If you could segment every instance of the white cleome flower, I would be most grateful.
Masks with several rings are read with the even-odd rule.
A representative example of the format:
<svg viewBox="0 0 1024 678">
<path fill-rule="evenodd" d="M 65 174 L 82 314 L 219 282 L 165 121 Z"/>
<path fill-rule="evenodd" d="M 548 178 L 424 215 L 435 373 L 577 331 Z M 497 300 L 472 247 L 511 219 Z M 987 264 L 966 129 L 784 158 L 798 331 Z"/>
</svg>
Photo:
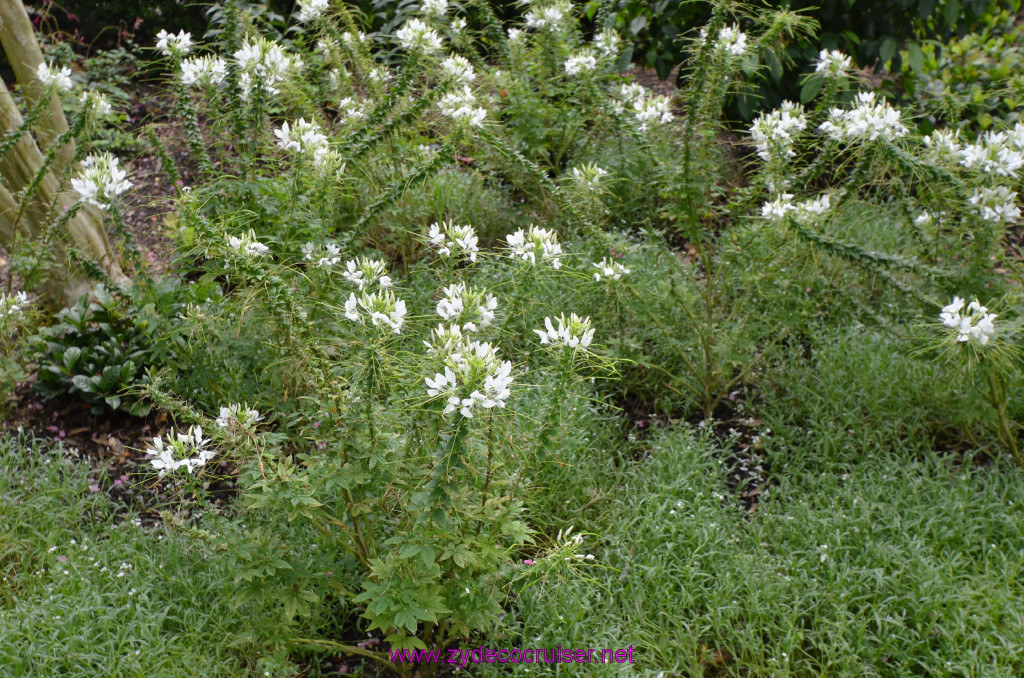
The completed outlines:
<svg viewBox="0 0 1024 678">
<path fill-rule="evenodd" d="M 70 91 L 73 86 L 71 78 L 71 70 L 67 67 L 60 68 L 44 63 L 40 63 L 37 69 L 36 74 L 37 79 L 45 86 L 55 85 L 56 89 L 63 91 Z"/>
<path fill-rule="evenodd" d="M 318 268 L 329 269 L 337 265 L 341 260 L 341 252 L 340 247 L 332 243 L 325 243 L 321 249 L 316 243 L 308 242 L 302 245 L 301 250 L 304 259 L 313 263 Z"/>
<path fill-rule="evenodd" d="M 450 323 L 461 332 L 475 332 L 485 329 L 493 322 L 497 305 L 497 300 L 491 293 L 468 286 L 463 282 L 459 282 L 442 289 L 443 296 L 438 302 L 436 308 L 437 314 L 444 320 Z"/>
<path fill-rule="evenodd" d="M 183 30 L 176 34 L 172 34 L 165 30 L 161 30 L 157 35 L 157 40 L 156 47 L 163 55 L 168 56 L 176 55 L 181 56 L 188 54 L 192 51 L 193 44 L 191 34 Z"/>
<path fill-rule="evenodd" d="M 784 218 L 787 213 L 797 210 L 796 206 L 792 202 L 793 194 L 786 193 L 782 193 L 777 196 L 775 200 L 765 202 L 762 207 L 762 217 L 777 220 Z"/>
<path fill-rule="evenodd" d="M 217 453 L 208 447 L 209 439 L 203 437 L 201 426 L 193 426 L 185 433 L 177 433 L 169 436 L 165 439 L 160 436 L 154 437 L 146 455 L 151 456 L 150 463 L 158 472 L 161 478 L 184 467 L 191 475 L 195 469 L 204 465 Z"/>
<path fill-rule="evenodd" d="M 420 11 L 426 16 L 433 19 L 442 19 L 446 16 L 448 9 L 448 4 L 447 0 L 422 0 L 420 7 Z"/>
<path fill-rule="evenodd" d="M 295 14 L 296 20 L 302 23 L 306 23 L 313 20 L 321 17 L 329 8 L 329 0 L 299 0 L 298 5 L 298 10 Z"/>
<path fill-rule="evenodd" d="M 567 59 L 564 64 L 564 69 L 567 75 L 576 75 L 582 72 L 594 71 L 597 66 L 597 56 L 591 51 L 585 50 L 575 54 Z"/>
<path fill-rule="evenodd" d="M 80 102 L 86 107 L 91 109 L 96 117 L 101 118 L 108 116 L 113 112 L 113 107 L 110 101 L 103 93 L 96 91 L 81 92 Z"/>
<path fill-rule="evenodd" d="M 665 96 L 653 96 L 649 90 L 636 83 L 620 85 L 617 95 L 617 100 L 614 105 L 614 109 L 619 115 L 631 114 L 639 130 L 646 131 L 653 125 L 664 125 L 675 119 L 671 111 L 671 103 L 669 98 Z"/>
<path fill-rule="evenodd" d="M 236 236 L 228 236 L 227 241 L 228 247 L 236 253 L 251 259 L 263 257 L 269 253 L 269 247 L 260 242 L 256 239 L 254 231 L 251 229 L 240 238 Z"/>
<path fill-rule="evenodd" d="M 619 280 L 623 275 L 628 275 L 631 271 L 620 263 L 611 261 L 606 257 L 599 262 L 591 265 L 598 270 L 594 274 L 595 281 L 608 280 Z"/>
<path fill-rule="evenodd" d="M 757 149 L 758 155 L 766 162 L 791 158 L 795 156 L 793 148 L 795 143 L 794 136 L 805 129 L 807 124 L 803 106 L 789 101 L 784 101 L 780 107 L 769 113 L 762 113 L 755 120 L 750 129 L 750 133 Z"/>
<path fill-rule="evenodd" d="M 605 58 L 612 58 L 618 56 L 622 43 L 620 36 L 614 29 L 609 28 L 605 28 L 594 37 L 594 47 L 601 56 Z"/>
<path fill-rule="evenodd" d="M 582 188 L 588 191 L 596 191 L 600 186 L 603 178 L 607 176 L 608 172 L 602 168 L 590 163 L 572 169 L 572 175 L 575 182 Z"/>
<path fill-rule="evenodd" d="M 542 345 L 548 345 L 554 348 L 566 347 L 576 349 L 587 349 L 591 343 L 594 335 L 594 330 L 591 326 L 589 317 L 581 318 L 573 312 L 567 321 L 563 313 L 557 318 L 559 327 L 555 328 L 550 317 L 545 317 L 545 330 L 535 329 L 534 331 L 538 336 Z"/>
<path fill-rule="evenodd" d="M 410 51 L 419 50 L 429 54 L 440 52 L 442 48 L 442 40 L 435 30 L 419 19 L 411 17 L 395 34 L 403 48 Z"/>
<path fill-rule="evenodd" d="M 383 260 L 371 260 L 365 256 L 355 260 L 346 261 L 346 270 L 343 275 L 347 281 L 356 285 L 361 292 L 368 285 L 376 284 L 383 290 L 392 287 L 392 279 L 386 274 L 387 266 Z"/>
<path fill-rule="evenodd" d="M 127 172 L 119 167 L 118 159 L 108 153 L 87 156 L 82 163 L 82 170 L 79 175 L 71 180 L 72 189 L 79 194 L 81 200 L 105 210 L 111 208 L 113 199 L 133 186 L 132 182 L 126 180 Z"/>
<path fill-rule="evenodd" d="M 273 95 L 278 93 L 277 85 L 284 81 L 289 74 L 296 73 L 302 69 L 302 60 L 297 56 L 289 56 L 279 44 L 261 37 L 247 42 L 233 55 L 239 70 L 239 83 L 243 100 L 247 100 L 254 86 L 258 85 L 267 93 Z"/>
<path fill-rule="evenodd" d="M 440 100 L 438 104 L 442 114 L 460 123 L 476 127 L 482 127 L 487 112 L 484 108 L 475 106 L 476 98 L 468 86 L 464 84 L 462 90 L 447 93 Z"/>
<path fill-rule="evenodd" d="M 14 316 L 23 315 L 23 310 L 29 303 L 28 294 L 22 290 L 9 295 L 0 291 L 0 318 L 5 318 Z"/>
<path fill-rule="evenodd" d="M 453 54 L 442 61 L 440 66 L 442 71 L 449 77 L 459 84 L 465 85 L 475 80 L 476 74 L 471 63 L 464 57 Z"/>
<path fill-rule="evenodd" d="M 975 299 L 967 308 L 966 313 L 962 313 L 964 308 L 965 300 L 959 297 L 955 297 L 949 305 L 943 307 L 939 317 L 944 326 L 954 331 L 956 342 L 973 344 L 985 346 L 995 333 L 994 322 L 998 316 L 991 313 Z"/>
<path fill-rule="evenodd" d="M 740 56 L 745 53 L 747 46 L 747 35 L 735 25 L 725 27 L 720 30 L 714 45 L 715 50 L 722 53 L 733 56 Z M 700 35 L 702 40 L 707 40 L 708 36 L 707 28 L 701 28 Z"/>
<path fill-rule="evenodd" d="M 1012 135 L 1005 132 L 986 132 L 979 137 L 976 143 L 964 145 L 959 152 L 961 165 L 969 169 L 978 169 L 986 173 L 994 174 L 998 176 L 1017 178 L 1017 172 L 1024 164 L 1024 153 L 1015 145 Z"/>
<path fill-rule="evenodd" d="M 256 423 L 264 418 L 257 410 L 248 408 L 248 406 L 240 404 L 229 404 L 227 407 L 223 406 L 219 408 L 219 415 L 216 419 L 215 422 L 218 427 L 225 430 L 235 430 L 250 429 L 254 427 Z"/>
<path fill-rule="evenodd" d="M 223 83 L 227 75 L 227 63 L 223 58 L 210 55 L 204 55 L 183 60 L 181 64 L 181 81 L 186 86 L 192 86 L 196 85 L 205 86 L 218 86 Z"/>
<path fill-rule="evenodd" d="M 478 237 L 471 225 L 456 225 L 450 221 L 446 221 L 440 224 L 436 222 L 430 226 L 427 238 L 429 245 L 437 250 L 439 255 L 445 257 L 466 257 L 472 262 L 476 262 L 478 251 Z"/>
<path fill-rule="evenodd" d="M 820 51 L 816 64 L 815 71 L 822 74 L 828 78 L 844 78 L 849 76 L 852 68 L 851 58 L 840 51 L 824 49 Z"/>
<path fill-rule="evenodd" d="M 407 314 L 405 301 L 397 298 L 391 290 L 370 293 L 362 292 L 359 296 L 352 292 L 345 304 L 345 315 L 349 320 L 365 325 L 367 318 L 374 328 L 389 329 L 395 334 L 400 334 Z"/>
<path fill-rule="evenodd" d="M 819 129 L 833 139 L 846 142 L 861 141 L 873 141 L 879 139 L 890 141 L 907 135 L 910 130 L 901 122 L 901 113 L 885 101 L 877 102 L 875 92 L 859 92 L 856 98 L 856 106 L 848 110 L 834 108 L 830 110 L 829 119 L 821 124 Z"/>
<path fill-rule="evenodd" d="M 987 188 L 975 189 L 970 201 L 979 215 L 985 220 L 994 223 L 1015 223 L 1021 218 L 1021 211 L 1015 202 L 1018 193 L 1010 191 L 1006 186 L 998 186 L 994 188 Z"/>
<path fill-rule="evenodd" d="M 561 30 L 567 15 L 571 14 L 571 8 L 568 2 L 555 2 L 557 3 L 541 8 L 531 8 L 524 16 L 526 27 L 530 29 L 542 29 L 554 32 Z"/>
<path fill-rule="evenodd" d="M 426 378 L 427 394 L 432 399 L 442 399 L 445 404 L 443 413 L 447 415 L 458 411 L 463 417 L 472 418 L 477 407 L 488 409 L 505 407 L 506 401 L 511 395 L 510 387 L 513 381 L 511 361 L 500 361 L 497 348 L 486 342 L 467 342 L 461 341 L 445 357 L 443 371 L 437 372 L 433 378 Z"/>
<path fill-rule="evenodd" d="M 556 233 L 552 230 L 531 225 L 527 230 L 520 229 L 505 237 L 508 245 L 508 256 L 528 262 L 532 265 L 536 265 L 538 259 L 549 262 L 554 269 L 560 269 L 562 251 Z"/>
</svg>

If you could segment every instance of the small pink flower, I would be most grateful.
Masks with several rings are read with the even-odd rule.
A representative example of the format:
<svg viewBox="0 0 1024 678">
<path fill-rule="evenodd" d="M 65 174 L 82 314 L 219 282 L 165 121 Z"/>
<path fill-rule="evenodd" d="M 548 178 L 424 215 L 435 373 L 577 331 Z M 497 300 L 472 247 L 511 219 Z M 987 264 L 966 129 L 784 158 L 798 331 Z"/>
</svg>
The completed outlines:
<svg viewBox="0 0 1024 678">
<path fill-rule="evenodd" d="M 535 565 L 535 561 L 531 559 L 526 559 L 522 561 L 524 565 L 530 566 Z"/>
<path fill-rule="evenodd" d="M 89 485 L 89 491 L 92 493 L 96 493 L 100 492 L 100 488 L 96 483 L 95 485 L 94 483 Z"/>
<path fill-rule="evenodd" d="M 57 558 L 58 561 L 62 563 L 66 563 L 69 561 L 68 560 L 67 556 L 63 555 L 59 555 Z"/>
</svg>

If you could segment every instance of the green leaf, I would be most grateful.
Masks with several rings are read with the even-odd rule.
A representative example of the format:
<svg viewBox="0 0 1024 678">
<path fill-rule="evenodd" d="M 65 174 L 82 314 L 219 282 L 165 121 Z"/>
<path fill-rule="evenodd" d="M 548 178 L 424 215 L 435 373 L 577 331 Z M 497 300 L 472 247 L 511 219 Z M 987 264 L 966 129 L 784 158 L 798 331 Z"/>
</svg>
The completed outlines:
<svg viewBox="0 0 1024 678">
<path fill-rule="evenodd" d="M 820 92 L 823 86 L 824 78 L 818 75 L 807 78 L 801 89 L 800 97 L 801 103 L 805 104 L 813 100 Z"/>
<path fill-rule="evenodd" d="M 631 21 L 630 26 L 630 30 L 634 36 L 638 35 L 648 23 L 648 19 L 645 15 L 641 15 L 636 17 Z"/>
<path fill-rule="evenodd" d="M 893 38 L 888 36 L 883 38 L 879 49 L 879 57 L 883 65 L 886 64 L 893 58 L 899 43 Z"/>
<path fill-rule="evenodd" d="M 924 54 L 919 44 L 915 42 L 911 42 L 908 46 L 908 63 L 914 73 L 921 73 L 924 69 Z"/>
<path fill-rule="evenodd" d="M 70 370 L 81 355 L 81 348 L 73 346 L 66 350 L 63 356 L 63 364 Z"/>
<path fill-rule="evenodd" d="M 945 21 L 948 29 L 954 29 L 960 14 L 961 9 L 959 0 L 946 0 L 945 11 Z"/>
<path fill-rule="evenodd" d="M 97 378 L 91 378 L 85 375 L 76 375 L 72 378 L 72 382 L 75 387 L 81 391 L 87 393 L 94 393 L 96 389 L 96 385 L 93 380 Z"/>
</svg>

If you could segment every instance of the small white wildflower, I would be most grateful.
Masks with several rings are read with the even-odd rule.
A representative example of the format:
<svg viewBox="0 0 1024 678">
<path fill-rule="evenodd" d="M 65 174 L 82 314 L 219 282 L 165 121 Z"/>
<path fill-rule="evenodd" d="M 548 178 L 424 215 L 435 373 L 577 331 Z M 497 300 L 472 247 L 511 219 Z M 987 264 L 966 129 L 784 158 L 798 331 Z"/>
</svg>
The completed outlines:
<svg viewBox="0 0 1024 678">
<path fill-rule="evenodd" d="M 795 205 L 792 203 L 793 195 L 788 193 L 781 193 L 775 200 L 764 203 L 762 209 L 762 217 L 777 220 L 784 218 L 786 214 L 797 209 Z"/>
<path fill-rule="evenodd" d="M 526 35 L 524 31 L 520 29 L 516 28 L 509 28 L 507 33 L 509 42 L 516 44 L 521 43 Z"/>
<path fill-rule="evenodd" d="M 803 106 L 789 101 L 784 101 L 780 107 L 768 113 L 762 113 L 755 120 L 750 129 L 751 136 L 756 146 L 758 155 L 766 162 L 794 157 L 795 135 L 805 129 L 807 124 Z"/>
<path fill-rule="evenodd" d="M 513 258 L 521 259 L 535 266 L 539 255 L 541 261 L 549 261 L 554 269 L 560 269 L 562 251 L 556 233 L 552 230 L 532 225 L 526 230 L 520 229 L 506 237 L 506 241 L 509 247 L 508 255 Z"/>
<path fill-rule="evenodd" d="M 111 208 L 113 199 L 131 188 L 134 184 L 126 179 L 128 173 L 119 167 L 119 160 L 109 153 L 88 155 L 81 164 L 82 170 L 78 177 L 71 179 L 72 189 L 79 194 L 81 200 L 87 202 L 105 210 Z"/>
<path fill-rule="evenodd" d="M 719 31 L 714 47 L 715 50 L 732 56 L 740 56 L 745 53 L 747 46 L 747 35 L 735 25 L 724 27 Z M 708 33 L 706 28 L 702 28 L 700 34 L 702 40 L 707 40 Z"/>
<path fill-rule="evenodd" d="M 484 329 L 490 325 L 493 321 L 497 307 L 497 299 L 490 293 L 467 286 L 464 282 L 459 282 L 442 289 L 443 296 L 437 303 L 436 310 L 438 315 L 462 331 L 469 332 L 476 332 Z"/>
<path fill-rule="evenodd" d="M 298 0 L 298 10 L 295 14 L 296 20 L 302 23 L 306 23 L 313 20 L 321 17 L 329 8 L 329 0 Z"/>
<path fill-rule="evenodd" d="M 901 122 L 901 114 L 886 101 L 878 101 L 874 92 L 859 92 L 856 97 L 856 106 L 848 110 L 834 108 L 830 110 L 829 119 L 822 123 L 819 129 L 827 134 L 830 138 L 840 141 L 873 141 L 879 139 L 890 141 L 908 134 L 910 130 Z"/>
<path fill-rule="evenodd" d="M 442 19 L 446 16 L 448 9 L 448 4 L 447 0 L 422 0 L 420 7 L 420 11 L 427 17 L 438 20 Z"/>
<path fill-rule="evenodd" d="M 501 361 L 496 348 L 486 342 L 459 343 L 447 354 L 442 372 L 437 372 L 434 377 L 425 379 L 428 397 L 444 399 L 445 403 L 444 414 L 451 414 L 457 411 L 466 418 L 472 418 L 477 405 L 486 409 L 504 408 L 511 393 L 510 386 L 514 379 L 511 373 L 512 365 L 510 361 Z"/>
<path fill-rule="evenodd" d="M 594 41 L 594 47 L 601 56 L 607 58 L 612 57 L 616 57 L 621 49 L 622 41 L 619 35 L 614 29 L 608 28 L 604 28 L 601 32 L 596 35 Z"/>
<path fill-rule="evenodd" d="M 542 8 L 532 8 L 528 10 L 524 17 L 526 27 L 533 29 L 545 29 L 552 32 L 556 32 L 561 30 L 567 14 L 571 13 L 571 8 L 567 2 L 559 2 Z"/>
<path fill-rule="evenodd" d="M 0 291 L 0 318 L 10 317 L 23 315 L 23 310 L 29 303 L 29 299 L 27 293 L 22 291 L 9 294 Z"/>
<path fill-rule="evenodd" d="M 191 53 L 193 45 L 191 33 L 182 30 L 177 34 L 172 34 L 165 30 L 161 30 L 157 35 L 157 40 L 156 47 L 163 55 L 168 56 L 176 55 L 181 56 Z"/>
<path fill-rule="evenodd" d="M 395 36 L 399 41 L 403 48 L 407 50 L 420 50 L 428 54 L 438 53 L 442 48 L 442 41 L 437 32 L 421 20 L 416 18 L 411 18 L 404 24 L 402 28 L 395 32 Z"/>
<path fill-rule="evenodd" d="M 257 410 L 249 408 L 245 405 L 234 403 L 219 408 L 219 415 L 216 419 L 215 422 L 218 427 L 225 430 L 233 430 L 250 429 L 258 422 L 264 418 Z"/>
<path fill-rule="evenodd" d="M 456 83 L 464 85 L 475 80 L 476 74 L 470 62 L 464 57 L 453 54 L 441 62 L 441 68 L 444 73 L 453 79 Z"/>
<path fill-rule="evenodd" d="M 110 101 L 103 93 L 96 91 L 88 91 L 81 94 L 80 101 L 86 108 L 91 108 L 94 115 L 98 118 L 103 118 L 110 115 L 113 111 L 113 107 Z"/>
<path fill-rule="evenodd" d="M 916 227 L 923 228 L 931 225 L 933 221 L 933 217 L 927 211 L 923 211 L 913 219 L 913 223 Z"/>
<path fill-rule="evenodd" d="M 352 292 L 345 305 L 345 315 L 351 321 L 365 324 L 367 317 L 374 327 L 389 329 L 395 334 L 399 334 L 404 324 L 407 311 L 405 301 L 397 298 L 390 289 L 369 294 L 363 291 L 359 296 Z"/>
<path fill-rule="evenodd" d="M 462 90 L 447 93 L 440 100 L 438 104 L 442 114 L 453 119 L 458 122 L 481 128 L 486 115 L 486 109 L 475 106 L 476 98 L 468 86 L 464 84 Z"/>
<path fill-rule="evenodd" d="M 227 63 L 223 58 L 210 55 L 203 55 L 183 60 L 180 67 L 182 83 L 186 86 L 200 85 L 205 86 L 220 86 L 224 81 L 227 75 Z"/>
<path fill-rule="evenodd" d="M 597 66 L 597 58 L 595 54 L 588 50 L 584 50 L 575 54 L 567 59 L 564 64 L 564 69 L 567 75 L 576 75 L 582 72 L 595 70 Z"/>
<path fill-rule="evenodd" d="M 267 93 L 273 95 L 278 93 L 277 85 L 282 82 L 291 74 L 300 71 L 303 65 L 299 56 L 289 56 L 279 44 L 261 37 L 245 43 L 233 56 L 239 68 L 239 83 L 243 100 L 247 100 L 256 83 Z"/>
<path fill-rule="evenodd" d="M 56 66 L 48 65 L 44 62 L 39 64 L 36 73 L 37 78 L 45 86 L 55 85 L 56 89 L 63 91 L 70 91 L 73 86 L 71 78 L 71 70 L 67 67 L 59 68 Z"/>
<path fill-rule="evenodd" d="M 437 249 L 439 255 L 445 257 L 454 256 L 463 256 L 476 263 L 478 250 L 478 236 L 471 225 L 456 225 L 450 221 L 446 221 L 440 224 L 436 222 L 430 226 L 427 237 L 430 246 Z"/>
<path fill-rule="evenodd" d="M 553 347 L 564 347 L 586 349 L 591 344 L 594 334 L 594 330 L 591 326 L 589 317 L 581 318 L 573 312 L 567 321 L 563 313 L 558 318 L 558 328 L 554 327 L 550 317 L 545 317 L 545 330 L 535 329 L 534 331 L 538 336 L 542 345 L 549 345 Z"/>
<path fill-rule="evenodd" d="M 265 256 L 269 251 L 269 247 L 264 244 L 259 242 L 255 237 L 254 231 L 251 229 L 240 238 L 236 236 L 227 236 L 227 243 L 229 248 L 235 252 L 243 255 L 248 258 L 256 258 Z"/>
<path fill-rule="evenodd" d="M 851 58 L 840 51 L 822 49 L 817 58 L 815 71 L 822 74 L 828 78 L 843 78 L 848 77 L 852 69 L 852 65 Z"/>
<path fill-rule="evenodd" d="M 956 342 L 977 344 L 982 346 L 986 345 L 995 333 L 994 322 L 998 316 L 988 312 L 988 308 L 981 305 L 976 298 L 967 308 L 966 313 L 962 314 L 965 300 L 957 295 L 950 304 L 942 308 L 940 319 L 944 326 L 955 331 Z"/>
<path fill-rule="evenodd" d="M 608 175 L 607 171 L 595 165 L 589 163 L 579 167 L 572 168 L 572 175 L 577 184 L 582 188 L 589 191 L 596 191 L 600 186 L 603 177 Z"/>
<path fill-rule="evenodd" d="M 150 447 L 147 451 L 147 455 L 151 457 L 150 463 L 158 472 L 160 477 L 164 477 L 168 473 L 173 473 L 182 467 L 191 474 L 195 469 L 205 465 L 217 452 L 207 447 L 210 441 L 202 435 L 202 430 L 200 426 L 192 426 L 185 434 L 179 433 L 169 436 L 165 439 L 160 436 L 154 437 Z M 120 569 L 122 573 L 131 567 L 122 562 Z"/>
<path fill-rule="evenodd" d="M 1018 170 L 1024 167 L 1024 154 L 1013 144 L 1009 135 L 1004 132 L 986 132 L 979 137 L 976 143 L 964 145 L 960 150 L 960 164 L 969 169 L 979 169 L 984 172 L 999 176 L 1016 178 Z"/>
<path fill-rule="evenodd" d="M 602 279 L 613 280 L 619 280 L 623 275 L 628 275 L 631 271 L 620 263 L 612 261 L 605 257 L 600 262 L 591 264 L 598 270 L 594 274 L 595 281 L 601 281 Z"/>
<path fill-rule="evenodd" d="M 377 284 L 383 290 L 392 287 L 392 279 L 386 274 L 387 266 L 383 260 L 372 260 L 366 257 L 362 257 L 358 259 L 346 261 L 346 270 L 343 275 L 347 281 L 356 285 L 361 292 L 367 285 Z"/>
<path fill-rule="evenodd" d="M 977 212 L 984 220 L 994 223 L 1015 223 L 1021 218 L 1021 211 L 1015 202 L 1018 193 L 1010 191 L 1006 186 L 996 186 L 998 187 L 975 189 L 969 201 L 975 208 Z"/>
</svg>

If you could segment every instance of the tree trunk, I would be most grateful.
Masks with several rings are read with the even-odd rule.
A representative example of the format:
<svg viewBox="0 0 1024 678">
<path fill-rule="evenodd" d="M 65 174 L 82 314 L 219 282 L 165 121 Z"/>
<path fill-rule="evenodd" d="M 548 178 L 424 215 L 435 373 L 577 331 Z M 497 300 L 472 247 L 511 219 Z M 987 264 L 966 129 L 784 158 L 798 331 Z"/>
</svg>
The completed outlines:
<svg viewBox="0 0 1024 678">
<path fill-rule="evenodd" d="M 0 245 L 10 247 L 16 236 L 34 239 L 43 235 L 54 221 L 78 198 L 61 188 L 59 178 L 74 156 L 73 139 L 59 148 L 50 167 L 43 177 L 28 204 L 21 205 L 18 194 L 30 183 L 43 163 L 43 155 L 69 127 L 58 96 L 52 96 L 47 109 L 33 129 L 35 137 L 26 133 L 0 161 Z M 91 289 L 93 284 L 80 269 L 68 260 L 67 248 L 74 248 L 100 265 L 110 277 L 120 282 L 126 279 L 119 266 L 105 229 L 101 212 L 93 206 L 85 206 L 69 221 L 63 234 L 51 244 L 57 265 L 48 274 L 48 279 L 41 292 L 54 300 L 70 302 Z M 0 41 L 30 107 L 38 103 L 46 89 L 37 78 L 36 71 L 43 57 L 24 6 L 19 0 L 0 0 Z M 23 119 L 4 83 L 0 79 L 0 134 L 10 133 L 22 124 Z"/>
</svg>

